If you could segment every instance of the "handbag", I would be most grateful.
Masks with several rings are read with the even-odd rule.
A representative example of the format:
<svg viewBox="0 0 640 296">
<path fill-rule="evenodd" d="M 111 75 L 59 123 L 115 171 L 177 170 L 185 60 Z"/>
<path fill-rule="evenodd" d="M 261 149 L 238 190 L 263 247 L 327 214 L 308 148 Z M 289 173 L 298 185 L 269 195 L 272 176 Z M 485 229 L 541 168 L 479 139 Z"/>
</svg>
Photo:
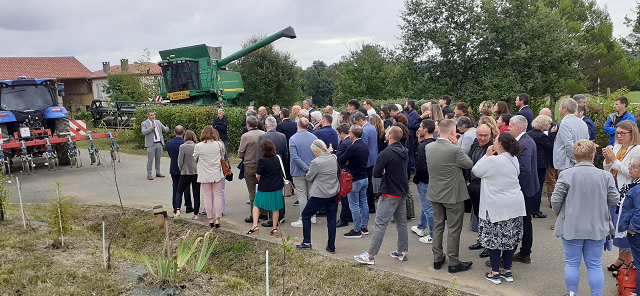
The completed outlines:
<svg viewBox="0 0 640 296">
<path fill-rule="evenodd" d="M 224 154 L 222 153 L 222 149 L 220 144 L 219 143 L 220 150 L 221 160 L 220 160 L 222 171 L 225 177 L 231 174 L 232 174 L 231 169 L 230 169 L 228 164 L 224 159 Z"/>
<path fill-rule="evenodd" d="M 617 296 L 627 296 L 631 295 L 636 292 L 637 280 L 637 271 L 634 267 L 634 265 L 632 262 L 629 267 L 623 266 L 625 267 L 620 268 L 617 278 L 617 287 L 618 291 Z"/>
<path fill-rule="evenodd" d="M 348 169 L 342 169 L 340 175 L 339 179 L 340 191 L 338 192 L 338 196 L 341 197 L 346 197 L 348 194 L 352 189 L 353 183 L 352 185 L 353 179 L 352 175 Z"/>
<path fill-rule="evenodd" d="M 281 155 L 275 155 L 278 157 L 280 164 L 282 170 L 284 183 L 283 192 L 283 196 L 288 197 L 293 195 L 293 186 L 290 181 L 286 179 L 286 175 L 281 157 L 279 156 Z"/>
</svg>

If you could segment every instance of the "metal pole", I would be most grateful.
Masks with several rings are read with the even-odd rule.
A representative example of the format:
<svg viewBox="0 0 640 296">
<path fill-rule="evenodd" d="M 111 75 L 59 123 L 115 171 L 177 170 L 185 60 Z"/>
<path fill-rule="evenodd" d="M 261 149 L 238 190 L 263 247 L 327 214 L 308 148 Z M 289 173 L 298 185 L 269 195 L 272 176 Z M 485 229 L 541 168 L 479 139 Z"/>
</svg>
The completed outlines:
<svg viewBox="0 0 640 296">
<path fill-rule="evenodd" d="M 106 263 L 106 259 L 105 238 L 105 223 L 103 220 L 102 225 L 102 233 L 103 251 L 103 263 L 105 269 L 107 267 Z"/>
<path fill-rule="evenodd" d="M 267 249 L 266 252 L 266 296 L 269 296 L 269 253 Z"/>
<path fill-rule="evenodd" d="M 25 216 L 24 212 L 22 199 L 21 194 L 21 188 L 20 184 L 19 179 L 17 176 L 16 179 L 17 185 L 19 197 L 21 210 L 23 222 L 23 226 L 26 231 L 26 223 Z"/>
<path fill-rule="evenodd" d="M 58 205 L 57 203 L 59 215 L 59 219 L 61 234 L 61 243 L 64 248 L 64 240 L 62 222 L 61 215 L 60 202 L 59 187 L 57 188 L 56 189 L 58 201 Z"/>
<path fill-rule="evenodd" d="M 171 253 L 169 245 L 169 234 L 168 219 L 169 218 L 165 217 L 165 224 L 166 242 L 166 247 L 167 251 L 168 259 L 171 259 Z"/>
</svg>

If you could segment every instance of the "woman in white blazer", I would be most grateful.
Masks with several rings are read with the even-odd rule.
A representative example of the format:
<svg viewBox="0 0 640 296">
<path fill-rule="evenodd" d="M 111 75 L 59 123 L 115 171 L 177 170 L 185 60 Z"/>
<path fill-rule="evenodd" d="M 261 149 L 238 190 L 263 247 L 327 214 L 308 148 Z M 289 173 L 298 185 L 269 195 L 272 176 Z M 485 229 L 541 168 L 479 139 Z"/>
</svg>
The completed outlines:
<svg viewBox="0 0 640 296">
<path fill-rule="evenodd" d="M 197 143 L 194 149 L 194 156 L 197 162 L 198 182 L 202 184 L 204 195 L 204 204 L 208 219 L 211 227 L 220 228 L 220 219 L 222 215 L 222 183 L 225 177 L 222 170 L 221 161 L 225 152 L 224 144 L 220 139 L 218 132 L 210 125 L 207 125 L 203 130 L 200 137 L 201 142 Z"/>
<path fill-rule="evenodd" d="M 617 124 L 615 136 L 616 141 L 614 147 L 608 146 L 603 149 L 604 162 L 603 167 L 605 171 L 610 171 L 616 180 L 617 188 L 619 189 L 633 181 L 629 175 L 629 167 L 635 159 L 640 158 L 640 134 L 637 125 L 628 119 Z M 622 209 L 620 206 L 612 206 L 610 210 L 613 221 L 616 228 L 616 234 L 612 244 L 619 248 L 619 258 L 612 264 L 608 265 L 608 270 L 613 272 L 615 276 L 622 265 L 629 265 L 633 259 L 628 241 L 624 233 L 618 233 L 618 218 Z M 618 204 L 622 205 L 623 200 Z"/>
</svg>

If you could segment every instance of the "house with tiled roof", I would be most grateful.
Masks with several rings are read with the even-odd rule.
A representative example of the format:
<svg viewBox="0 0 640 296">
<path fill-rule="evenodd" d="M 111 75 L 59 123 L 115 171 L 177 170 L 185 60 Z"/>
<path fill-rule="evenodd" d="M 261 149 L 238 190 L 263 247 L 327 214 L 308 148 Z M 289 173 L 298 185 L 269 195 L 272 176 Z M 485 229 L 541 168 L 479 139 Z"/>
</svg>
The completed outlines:
<svg viewBox="0 0 640 296">
<path fill-rule="evenodd" d="M 69 110 L 74 110 L 83 106 L 89 106 L 93 98 L 91 83 L 86 79 L 93 73 L 74 57 L 0 57 L 0 80 L 9 79 L 16 79 L 20 76 L 25 76 L 28 78 L 55 78 L 60 82 L 65 84 L 65 96 L 59 99 L 60 103 Z"/>
<path fill-rule="evenodd" d="M 93 99 L 108 99 L 109 95 L 105 93 L 104 88 L 107 83 L 108 73 L 117 73 L 126 72 L 136 74 L 146 75 L 144 81 L 146 83 L 158 84 L 162 74 L 160 66 L 155 63 L 148 62 L 146 64 L 129 64 L 127 59 L 121 59 L 120 65 L 110 66 L 110 62 L 103 62 L 103 69 L 92 73 L 88 78 L 89 78 L 92 84 L 93 94 Z"/>
</svg>

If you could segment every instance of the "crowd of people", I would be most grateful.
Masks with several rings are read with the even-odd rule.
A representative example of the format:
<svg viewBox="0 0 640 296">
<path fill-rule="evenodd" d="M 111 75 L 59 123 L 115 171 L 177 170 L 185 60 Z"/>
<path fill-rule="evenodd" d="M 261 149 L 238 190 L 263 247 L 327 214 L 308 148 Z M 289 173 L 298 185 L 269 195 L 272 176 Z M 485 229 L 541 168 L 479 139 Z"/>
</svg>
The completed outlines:
<svg viewBox="0 0 640 296">
<path fill-rule="evenodd" d="M 249 216 L 244 221 L 252 225 L 247 235 L 259 235 L 260 226 L 270 228 L 270 236 L 278 237 L 278 223 L 284 222 L 285 210 L 284 196 L 296 195 L 300 213 L 290 225 L 303 230 L 303 241 L 296 248 L 311 249 L 311 228 L 318 216 L 326 216 L 328 232 L 327 251 L 334 254 L 337 228 L 347 227 L 342 236 L 346 239 L 360 239 L 370 234 L 369 216 L 375 212 L 372 241 L 367 251 L 354 257 L 356 262 L 374 265 L 389 223 L 395 223 L 398 234 L 397 247 L 389 256 L 407 261 L 409 229 L 419 236 L 418 242 L 432 245 L 434 269 L 439 270 L 447 260 L 449 273 L 467 271 L 473 264 L 459 257 L 460 239 L 465 212 L 470 213 L 470 229 L 478 234 L 470 250 L 482 250 L 479 255 L 492 270 L 483 276 L 495 284 L 514 281 L 513 262 L 530 264 L 534 241 L 532 218 L 546 218 L 541 205 L 547 203 L 557 218 L 551 228 L 562 240 L 565 252 L 565 277 L 568 294 L 577 295 L 580 263 L 583 257 L 587 267 L 591 295 L 602 295 L 605 275 L 601 267 L 602 251 L 612 242 L 619 250 L 619 259 L 606 267 L 614 275 L 640 255 L 640 195 L 640 152 L 640 135 L 634 116 L 625 110 L 629 102 L 624 96 L 615 100 L 615 109 L 603 129 L 611 138 L 608 146 L 602 148 L 604 171 L 596 168 L 596 126 L 586 114 L 586 96 L 578 95 L 559 102 L 560 123 L 555 123 L 550 109 L 544 107 L 535 117 L 527 94 L 519 94 L 514 101 L 518 111 L 512 114 L 506 102 L 483 102 L 478 106 L 479 120 L 475 123 L 466 103 L 458 101 L 451 110 L 451 97 L 446 95 L 417 107 L 412 100 L 404 104 L 383 104 L 377 113 L 371 100 L 350 100 L 343 112 L 326 105 L 323 112 L 314 109 L 310 99 L 289 109 L 274 105 L 270 116 L 267 107 L 247 110 L 238 155 L 242 162 L 239 167 L 248 191 Z M 166 143 L 172 160 L 170 171 L 174 183 L 173 204 L 175 217 L 179 218 L 183 199 L 188 213 L 198 220 L 200 185 L 204 188 L 203 203 L 211 227 L 219 227 L 224 207 L 224 174 L 221 165 L 227 161 L 228 122 L 221 108 L 213 124 L 204 128 L 198 141 L 195 134 L 179 126 L 174 127 L 176 138 Z M 164 143 L 162 133 L 167 131 L 151 111 L 142 126 L 148 150 L 148 179 L 153 180 L 151 165 L 156 157 L 156 177 L 160 177 L 158 154 Z M 420 209 L 416 217 L 410 182 L 415 183 Z M 447 230 L 447 251 L 443 249 L 445 226 Z M 408 221 L 416 218 L 418 224 L 408 228 Z M 342 195 L 340 184 L 351 189 Z M 544 184 L 548 201 L 542 202 Z M 194 194 L 189 196 L 189 184 Z"/>
</svg>

